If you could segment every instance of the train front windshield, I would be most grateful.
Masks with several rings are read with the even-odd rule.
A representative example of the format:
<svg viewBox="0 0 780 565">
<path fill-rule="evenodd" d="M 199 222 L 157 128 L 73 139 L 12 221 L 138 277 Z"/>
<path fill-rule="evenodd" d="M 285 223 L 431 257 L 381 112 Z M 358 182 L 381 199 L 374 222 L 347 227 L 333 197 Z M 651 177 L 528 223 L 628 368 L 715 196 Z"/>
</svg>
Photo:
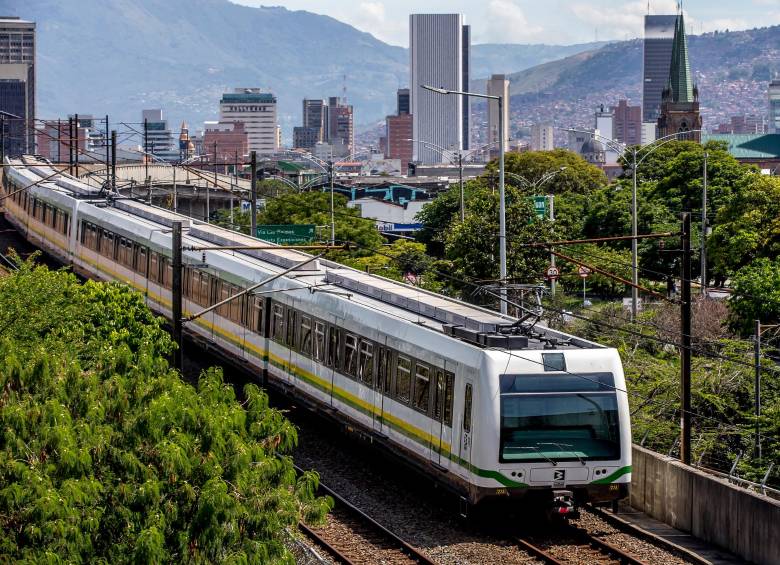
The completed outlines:
<svg viewBox="0 0 780 565">
<path fill-rule="evenodd" d="M 612 373 L 588 373 L 581 375 L 555 375 L 548 373 L 539 375 L 501 375 L 501 462 L 535 462 L 603 460 L 615 460 L 620 458 L 620 438 L 617 400 Z"/>
</svg>

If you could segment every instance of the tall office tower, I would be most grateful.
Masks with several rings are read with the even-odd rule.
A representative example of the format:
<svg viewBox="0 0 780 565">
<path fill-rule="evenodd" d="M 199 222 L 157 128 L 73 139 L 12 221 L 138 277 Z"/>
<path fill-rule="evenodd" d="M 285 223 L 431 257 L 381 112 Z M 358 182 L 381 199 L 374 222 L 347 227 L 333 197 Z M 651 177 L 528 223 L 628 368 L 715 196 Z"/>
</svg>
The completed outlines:
<svg viewBox="0 0 780 565">
<path fill-rule="evenodd" d="M 669 76 L 677 15 L 646 15 L 645 20 L 643 67 L 643 82 L 642 121 L 647 122 L 656 122 L 659 116 L 663 90 L 666 88 Z"/>
<path fill-rule="evenodd" d="M 548 124 L 534 124 L 531 128 L 531 149 L 534 151 L 550 151 L 554 149 L 554 141 L 553 137 L 554 133 L 554 129 L 552 125 Z"/>
<path fill-rule="evenodd" d="M 397 92 L 397 115 L 411 114 L 410 105 L 410 92 L 408 88 L 403 89 L 399 89 Z"/>
<path fill-rule="evenodd" d="M 462 55 L 462 89 L 469 92 L 470 86 L 470 69 L 471 65 L 470 48 L 470 26 L 464 24 L 462 28 L 462 43 L 461 47 Z M 470 148 L 470 140 L 471 134 L 470 129 L 471 123 L 470 119 L 471 111 L 471 102 L 470 97 L 462 97 L 463 134 L 462 149 L 467 150 Z"/>
<path fill-rule="evenodd" d="M 487 94 L 493 96 L 503 96 L 503 136 L 506 150 L 509 146 L 509 82 L 503 74 L 495 74 L 487 81 Z M 496 144 L 490 149 L 498 151 L 499 145 L 499 120 L 498 101 L 492 100 L 488 100 L 488 143 Z"/>
<path fill-rule="evenodd" d="M 328 117 L 329 127 L 328 140 L 331 145 L 336 146 L 342 146 L 349 156 L 354 150 L 354 120 L 353 107 L 346 104 L 340 97 L 330 97 L 328 104 Z"/>
<path fill-rule="evenodd" d="M 641 106 L 629 106 L 627 100 L 620 100 L 617 105 L 610 108 L 614 115 L 613 134 L 612 138 L 619 142 L 630 146 L 641 145 L 642 141 L 642 121 L 641 116 L 642 110 Z"/>
<path fill-rule="evenodd" d="M 468 89 L 469 71 L 470 35 L 468 26 L 464 26 L 464 17 L 459 14 L 411 14 L 410 19 L 410 82 L 411 112 L 413 116 L 413 138 L 449 150 L 460 150 L 468 147 L 469 105 L 463 96 L 441 94 L 422 89 L 423 84 L 453 90 L 462 91 Z M 443 158 L 438 151 L 419 142 L 414 144 L 414 159 L 426 163 L 442 162 Z"/>
<path fill-rule="evenodd" d="M 678 17 L 675 29 L 674 40 L 670 69 L 667 86 L 663 91 L 661 109 L 657 124 L 658 139 L 677 133 L 685 134 L 684 139 L 700 142 L 702 125 L 698 90 L 693 81 L 693 74 L 690 66 L 683 14 L 681 13 Z"/>
<path fill-rule="evenodd" d="M 769 108 L 769 127 L 770 133 L 780 133 L 780 79 L 774 79 L 769 84 L 768 92 Z"/>
<path fill-rule="evenodd" d="M 145 138 L 144 151 L 167 161 L 174 161 L 178 159 L 179 155 L 178 148 L 174 148 L 174 144 L 172 131 L 168 127 L 167 120 L 163 120 L 163 114 L 161 109 L 142 110 L 142 120 L 144 124 Z"/>
<path fill-rule="evenodd" d="M 23 153 L 33 153 L 35 148 L 36 89 L 35 80 L 36 38 L 34 22 L 25 21 L 13 16 L 5 17 L 0 15 L 0 109 L 3 113 L 5 145 L 6 155 L 17 156 Z"/>
<path fill-rule="evenodd" d="M 320 130 L 320 136 L 318 141 L 322 141 L 327 137 L 328 121 L 328 105 L 326 101 L 322 99 L 303 99 L 303 118 L 302 125 L 306 128 L 315 128 Z"/>
<path fill-rule="evenodd" d="M 242 122 L 248 138 L 248 151 L 255 151 L 259 154 L 264 155 L 272 154 L 279 149 L 277 126 L 277 98 L 271 93 L 262 91 L 258 88 L 237 88 L 231 93 L 224 93 L 220 101 L 220 122 Z"/>
</svg>

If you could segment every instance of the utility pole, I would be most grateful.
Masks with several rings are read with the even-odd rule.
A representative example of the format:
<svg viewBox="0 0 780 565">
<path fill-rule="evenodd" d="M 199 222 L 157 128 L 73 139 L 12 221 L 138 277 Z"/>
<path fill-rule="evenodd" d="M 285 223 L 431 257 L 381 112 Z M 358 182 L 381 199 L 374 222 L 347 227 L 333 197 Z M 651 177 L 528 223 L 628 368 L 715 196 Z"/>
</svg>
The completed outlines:
<svg viewBox="0 0 780 565">
<path fill-rule="evenodd" d="M 681 296 L 681 424 L 680 459 L 682 463 L 689 465 L 691 461 L 691 328 L 692 324 L 691 297 L 691 218 L 690 211 L 681 213 L 682 227 Z"/>
<path fill-rule="evenodd" d="M 755 426 L 755 449 L 758 459 L 762 458 L 760 435 L 760 426 L 759 419 L 761 415 L 761 325 L 760 320 L 755 320 L 755 337 L 754 348 L 755 380 L 754 384 L 755 404 L 755 415 L 756 419 Z"/>
<path fill-rule="evenodd" d="M 183 268 L 182 263 L 182 221 L 174 221 L 172 225 L 172 307 L 173 337 L 176 347 L 174 354 L 174 366 L 181 371 L 183 368 L 183 357 L 182 352 L 183 342 L 182 338 L 183 296 L 182 272 Z"/>
<path fill-rule="evenodd" d="M 549 218 L 551 222 L 554 222 L 554 195 L 548 195 L 549 207 Z M 555 297 L 556 291 L 556 279 L 552 277 L 551 282 L 551 296 Z M 551 265 L 556 267 L 556 255 L 553 253 L 551 253 Z"/>
<path fill-rule="evenodd" d="M 335 245 L 335 221 L 334 198 L 334 164 L 331 156 L 331 159 L 328 163 L 328 170 L 330 179 L 330 200 L 331 232 L 330 245 Z"/>
<path fill-rule="evenodd" d="M 465 205 L 464 190 L 463 171 L 463 167 L 462 152 L 459 151 L 458 156 L 459 173 L 460 195 L 460 209 L 461 223 L 465 222 Z"/>
<path fill-rule="evenodd" d="M 117 190 L 116 181 L 116 155 L 117 134 L 116 130 L 112 130 L 111 133 L 111 185 L 114 192 L 118 191 Z"/>
<path fill-rule="evenodd" d="M 703 183 L 702 203 L 701 222 L 701 242 L 700 246 L 701 278 L 701 290 L 702 296 L 707 297 L 707 281 L 706 258 L 706 246 L 707 226 L 708 222 L 707 215 L 708 166 L 708 152 L 704 151 Z"/>
<path fill-rule="evenodd" d="M 178 213 L 177 185 L 176 182 L 176 164 L 173 167 L 173 209 L 174 213 Z"/>
<path fill-rule="evenodd" d="M 251 151 L 251 168 L 250 207 L 250 233 L 251 237 L 257 237 L 257 220 L 256 216 L 257 210 L 256 204 L 257 198 L 257 158 L 256 151 Z"/>
<path fill-rule="evenodd" d="M 0 159 L 4 165 L 5 153 L 5 116 L 0 114 Z"/>
<path fill-rule="evenodd" d="M 61 158 L 62 132 L 62 128 L 61 119 L 57 119 L 57 164 L 61 164 L 62 160 Z"/>
<path fill-rule="evenodd" d="M 75 176 L 79 177 L 79 123 L 78 114 L 75 114 L 74 120 L 75 144 L 74 152 L 75 164 Z"/>
<path fill-rule="evenodd" d="M 506 236 L 506 212 L 505 189 L 505 148 L 504 123 L 504 112 L 503 108 L 505 101 L 502 94 L 497 97 L 498 106 L 500 139 L 499 150 L 499 196 L 500 200 L 499 207 L 499 247 L 500 257 L 501 301 L 500 308 L 501 314 L 506 315 L 508 311 L 507 304 L 508 297 L 506 285 L 507 283 L 507 259 Z"/>
<path fill-rule="evenodd" d="M 144 146 L 143 150 L 144 152 L 145 174 L 145 178 L 148 182 L 149 177 L 148 168 L 148 163 L 149 157 L 147 153 L 149 151 L 148 136 L 148 119 L 144 117 L 144 125 L 143 138 Z"/>
<path fill-rule="evenodd" d="M 71 176 L 73 173 L 73 117 L 69 117 L 68 120 L 69 133 L 68 137 L 69 163 L 68 172 Z"/>
<path fill-rule="evenodd" d="M 109 138 L 110 134 L 109 129 L 109 117 L 107 114 L 105 117 L 106 124 L 105 131 L 105 136 L 104 140 L 106 153 L 106 179 L 108 180 L 110 176 L 110 151 Z"/>
<path fill-rule="evenodd" d="M 633 168 L 632 205 L 632 239 L 632 295 L 631 322 L 635 321 L 638 315 L 638 302 L 639 298 L 637 286 L 638 286 L 638 241 L 636 238 L 638 234 L 637 207 L 637 201 L 638 197 L 637 193 L 638 189 L 637 171 L 638 167 L 637 156 L 637 149 L 633 148 Z"/>
</svg>

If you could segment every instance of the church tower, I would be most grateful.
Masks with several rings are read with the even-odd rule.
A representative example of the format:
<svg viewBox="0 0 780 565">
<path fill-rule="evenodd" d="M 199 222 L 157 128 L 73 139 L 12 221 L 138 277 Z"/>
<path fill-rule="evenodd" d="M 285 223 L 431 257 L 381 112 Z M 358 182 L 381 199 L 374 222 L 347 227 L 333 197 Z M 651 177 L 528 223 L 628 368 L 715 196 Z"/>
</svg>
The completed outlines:
<svg viewBox="0 0 780 565">
<path fill-rule="evenodd" d="M 194 145 L 189 135 L 189 131 L 186 122 L 182 122 L 179 140 L 179 144 L 180 160 L 185 160 L 193 156 L 195 151 Z"/>
<path fill-rule="evenodd" d="M 673 43 L 672 59 L 667 87 L 663 90 L 661 109 L 657 124 L 659 138 L 678 133 L 692 132 L 684 135 L 679 138 L 699 142 L 701 141 L 701 132 L 696 130 L 702 130 L 698 89 L 694 84 L 688 54 L 688 49 L 683 16 L 681 11 L 677 19 Z"/>
</svg>

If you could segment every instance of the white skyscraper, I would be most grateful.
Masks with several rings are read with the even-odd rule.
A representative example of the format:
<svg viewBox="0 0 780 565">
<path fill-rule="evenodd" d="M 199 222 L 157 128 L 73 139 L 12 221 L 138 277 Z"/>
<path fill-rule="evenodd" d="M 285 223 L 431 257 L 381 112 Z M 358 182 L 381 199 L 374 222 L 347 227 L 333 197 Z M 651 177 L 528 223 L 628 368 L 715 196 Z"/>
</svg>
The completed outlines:
<svg viewBox="0 0 780 565">
<path fill-rule="evenodd" d="M 534 124 L 531 128 L 531 141 L 530 146 L 533 151 L 550 151 L 554 149 L 554 129 L 552 125 L 548 124 Z"/>
<path fill-rule="evenodd" d="M 425 141 L 445 149 L 455 151 L 468 148 L 469 130 L 469 103 L 465 97 L 457 95 L 444 95 L 422 89 L 422 84 L 458 91 L 469 90 L 470 36 L 469 26 L 464 25 L 464 16 L 457 14 L 411 14 L 410 19 L 410 82 L 411 112 L 413 116 L 413 136 L 415 140 Z M 429 163 L 441 162 L 443 158 L 438 152 L 421 143 L 414 143 L 414 160 Z"/>
<path fill-rule="evenodd" d="M 502 96 L 504 100 L 503 105 L 503 126 L 505 147 L 509 148 L 509 82 L 503 74 L 494 74 L 487 82 L 487 94 L 493 96 Z M 490 100 L 488 103 L 488 142 L 496 145 L 491 147 L 491 151 L 494 150 L 498 151 L 499 133 L 499 122 L 498 101 Z"/>
<path fill-rule="evenodd" d="M 271 154 L 279 149 L 279 143 L 277 127 L 277 101 L 274 95 L 256 88 L 238 88 L 232 93 L 224 93 L 220 102 L 220 122 L 242 122 L 247 135 L 249 151 L 255 151 L 259 154 Z"/>
</svg>

